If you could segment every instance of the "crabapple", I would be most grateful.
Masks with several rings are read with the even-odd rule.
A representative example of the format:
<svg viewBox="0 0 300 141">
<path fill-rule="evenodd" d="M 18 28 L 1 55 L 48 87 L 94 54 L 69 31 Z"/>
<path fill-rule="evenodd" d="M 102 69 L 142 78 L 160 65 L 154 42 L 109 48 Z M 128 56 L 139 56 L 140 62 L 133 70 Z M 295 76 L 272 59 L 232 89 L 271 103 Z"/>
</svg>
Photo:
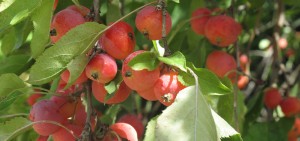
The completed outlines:
<svg viewBox="0 0 300 141">
<path fill-rule="evenodd" d="M 218 15 L 220 16 L 215 16 L 210 18 L 205 25 L 204 30 L 205 28 L 205 35 L 210 42 L 215 45 L 221 47 L 226 47 L 235 42 L 237 39 L 242 30 L 242 28 L 240 24 L 238 23 L 232 18 L 228 16 L 224 15 Z"/>
<path fill-rule="evenodd" d="M 272 87 L 265 89 L 264 92 L 264 104 L 265 104 L 267 108 L 272 109 L 276 108 L 280 103 L 282 101 L 282 97 L 278 89 L 276 88 L 270 88 Z"/>
<path fill-rule="evenodd" d="M 279 38 L 278 43 L 278 47 L 281 49 L 285 49 L 288 45 L 287 39 L 282 37 L 283 38 Z"/>
<path fill-rule="evenodd" d="M 298 113 L 300 109 L 300 105 L 299 100 L 295 97 L 288 97 L 284 99 L 280 102 L 280 106 L 282 111 L 286 117 L 290 117 Z"/>
<path fill-rule="evenodd" d="M 92 91 L 95 98 L 100 102 L 108 104 L 113 104 L 120 103 L 126 100 L 130 94 L 132 90 L 123 82 L 122 81 L 118 89 L 115 93 L 114 96 L 107 100 L 105 100 L 105 98 L 107 95 L 107 91 L 105 89 L 104 84 L 99 83 L 95 81 L 93 81 L 92 84 Z"/>
<path fill-rule="evenodd" d="M 100 38 L 98 42 L 109 55 L 116 59 L 125 59 L 128 55 L 134 51 L 135 44 L 135 40 L 133 28 L 128 24 L 126 22 L 120 21 L 107 30 Z"/>
<path fill-rule="evenodd" d="M 43 96 L 43 94 L 41 94 L 40 95 L 39 90 L 34 90 L 36 93 L 33 94 L 28 97 L 27 100 L 28 105 L 32 106 L 35 102 L 36 104 L 36 102 L 39 98 Z"/>
<path fill-rule="evenodd" d="M 67 121 L 66 120 L 62 115 L 60 115 L 58 111 L 59 107 L 53 101 L 49 100 L 42 100 L 40 101 L 39 101 L 33 105 L 30 111 L 29 119 L 34 122 L 42 121 L 44 120 L 56 122 L 62 124 Z M 37 123 L 33 125 L 33 129 L 40 135 L 44 136 L 48 136 L 60 129 L 60 126 L 50 123 Z"/>
<path fill-rule="evenodd" d="M 122 76 L 124 81 L 128 87 L 134 90 L 139 91 L 143 91 L 152 88 L 156 81 L 159 77 L 160 76 L 160 72 L 159 67 L 151 71 L 147 70 L 148 69 L 138 70 L 133 70 L 128 64 L 131 60 L 139 54 L 143 53 L 144 52 L 143 50 L 139 50 L 132 53 L 124 60 L 122 68 Z"/>
<path fill-rule="evenodd" d="M 141 118 L 134 114 L 126 114 L 122 116 L 121 116 L 117 122 L 118 123 L 127 123 L 131 125 L 136 130 L 138 138 L 142 138 L 144 131 L 144 126 L 142 121 Z"/>
<path fill-rule="evenodd" d="M 237 68 L 235 67 L 237 67 L 235 59 L 230 55 L 225 52 L 221 51 L 212 51 L 208 56 L 206 62 L 206 68 L 210 70 L 215 73 L 218 77 L 223 77 L 228 74 L 229 80 L 230 78 L 233 83 L 235 78 L 236 74 L 235 72 L 230 72 L 233 71 Z"/>
<path fill-rule="evenodd" d="M 138 95 L 145 99 L 149 101 L 154 101 L 158 100 L 155 95 L 154 92 L 154 88 L 152 87 L 146 90 L 136 91 Z"/>
<path fill-rule="evenodd" d="M 238 88 L 240 89 L 244 89 L 247 85 L 249 82 L 249 77 L 247 76 L 239 76 L 239 78 L 237 84 Z"/>
<path fill-rule="evenodd" d="M 66 124 L 65 127 L 71 131 L 66 130 L 65 128 L 61 128 L 52 135 L 54 141 L 74 141 L 77 139 L 73 136 L 79 137 L 83 130 L 83 127 L 77 126 L 79 125 L 70 124 Z"/>
<path fill-rule="evenodd" d="M 74 83 L 75 84 L 80 84 L 88 80 L 88 79 L 85 73 L 85 69 L 76 80 Z M 60 75 L 61 79 L 67 83 L 69 80 L 70 74 L 69 70 L 65 70 L 61 75 L 61 77 Z"/>
<path fill-rule="evenodd" d="M 127 123 L 114 123 L 116 124 L 112 124 L 110 127 L 113 131 L 117 133 L 121 138 L 124 138 L 130 141 L 138 141 L 138 138 L 136 130 L 131 125 Z"/>
<path fill-rule="evenodd" d="M 83 15 L 79 12 L 75 10 L 72 9 L 74 8 L 67 8 L 55 14 L 51 24 L 51 27 L 52 31 L 55 30 L 55 33 L 56 35 L 51 36 L 51 39 L 53 43 L 57 42 L 59 39 L 71 29 L 81 24 L 85 23 L 85 19 Z"/>
<path fill-rule="evenodd" d="M 209 9 L 205 8 L 199 8 L 195 10 L 194 10 L 191 17 L 193 19 L 190 21 L 192 30 L 198 34 L 203 35 L 204 35 L 204 29 L 205 25 L 209 19 L 211 15 L 211 11 Z"/>
<path fill-rule="evenodd" d="M 138 12 L 136 17 L 135 22 L 137 29 L 145 35 L 145 37 L 146 37 L 151 40 L 158 40 L 162 38 L 162 11 L 161 9 L 157 9 L 157 7 L 153 6 L 147 6 L 142 9 L 142 10 Z M 170 32 L 172 24 L 171 18 L 168 12 L 166 12 L 165 26 L 166 30 L 166 34 L 168 34 Z"/>
<path fill-rule="evenodd" d="M 89 78 L 94 81 L 96 81 L 100 83 L 105 83 L 109 82 L 116 76 L 117 72 L 117 65 L 115 60 L 110 56 L 106 54 L 97 54 L 90 60 L 85 69 L 86 75 Z"/>
<path fill-rule="evenodd" d="M 37 141 L 48 141 L 49 136 L 42 136 L 40 134 L 36 140 Z"/>
<path fill-rule="evenodd" d="M 160 76 L 160 77 L 156 82 L 154 86 L 154 91 L 155 95 L 160 102 L 166 106 L 170 106 L 174 101 L 179 91 L 185 88 L 185 86 L 181 84 L 178 80 L 178 73 L 176 72 L 171 71 L 169 72 L 164 74 Z"/>
</svg>

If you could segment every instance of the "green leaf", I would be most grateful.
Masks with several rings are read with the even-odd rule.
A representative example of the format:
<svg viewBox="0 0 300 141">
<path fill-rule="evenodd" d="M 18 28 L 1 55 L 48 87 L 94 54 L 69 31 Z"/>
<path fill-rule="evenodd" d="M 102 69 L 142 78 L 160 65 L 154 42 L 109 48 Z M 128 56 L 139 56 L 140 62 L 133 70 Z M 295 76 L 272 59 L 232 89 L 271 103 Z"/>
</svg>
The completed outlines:
<svg viewBox="0 0 300 141">
<path fill-rule="evenodd" d="M 182 84 L 186 86 L 190 86 L 195 85 L 195 81 L 193 76 L 189 73 L 183 71 L 179 71 L 178 78 L 178 79 L 181 83 Z"/>
<path fill-rule="evenodd" d="M 15 44 L 16 40 L 16 35 L 15 28 L 10 28 L 10 29 L 6 31 L 6 33 L 2 39 L 1 48 L 2 53 L 6 56 L 10 53 L 12 52 L 15 47 L 16 43 Z"/>
<path fill-rule="evenodd" d="M 164 63 L 169 65 L 174 66 L 185 72 L 187 71 L 186 64 L 186 60 L 184 55 L 180 52 L 176 52 L 171 55 L 166 57 L 158 57 L 159 60 Z"/>
<path fill-rule="evenodd" d="M 76 27 L 70 31 L 64 36 L 53 46 L 48 49 L 38 58 L 36 62 L 32 67 L 30 72 L 29 83 L 38 85 L 43 84 L 49 82 L 59 75 L 63 71 L 66 69 L 68 64 L 79 55 L 84 54 L 93 47 L 95 43 L 99 38 L 99 37 L 105 28 L 105 26 L 97 23 L 91 22 L 87 22 Z"/>
<path fill-rule="evenodd" d="M 154 141 L 155 139 L 155 129 L 157 124 L 157 120 L 158 116 L 157 116 L 153 118 L 148 122 L 146 129 L 146 131 L 144 141 Z"/>
<path fill-rule="evenodd" d="M 204 95 L 222 95 L 232 93 L 232 88 L 230 88 L 223 84 L 217 76 L 213 73 L 207 69 L 203 68 L 196 68 L 193 66 L 192 65 L 192 70 L 197 74 L 199 81 L 199 85 L 201 86 L 201 90 Z"/>
<path fill-rule="evenodd" d="M 154 40 L 152 41 L 153 45 L 154 51 L 157 56 L 162 56 L 160 57 L 164 56 L 165 50 L 159 43 L 159 40 Z"/>
<path fill-rule="evenodd" d="M 41 6 L 38 7 L 34 12 L 32 16 L 32 19 L 34 27 L 34 31 L 33 33 L 30 48 L 31 46 L 31 53 L 34 58 L 37 58 L 44 50 L 46 46 L 49 42 L 50 32 L 50 26 L 52 18 L 53 12 L 53 10 L 54 0 L 43 0 Z"/>
<path fill-rule="evenodd" d="M 29 16 L 30 16 L 33 11 L 39 6 L 40 6 L 42 0 L 15 0 L 11 5 L 1 12 L 0 17 L 0 32 L 2 32 L 7 29 L 23 20 Z"/>
<path fill-rule="evenodd" d="M 4 60 L 0 60 L 0 74 L 11 73 L 19 74 L 23 72 L 24 67 L 27 67 L 27 64 L 30 63 L 31 60 L 29 55 L 25 55 L 22 54 L 18 55 L 12 55 L 3 59 Z"/>
<path fill-rule="evenodd" d="M 121 106 L 120 108 L 120 105 L 116 104 L 118 105 L 113 105 L 106 110 L 105 112 L 106 113 L 102 115 L 100 119 L 102 121 L 100 122 L 106 124 L 110 125 L 115 122 L 116 118 L 117 115 L 120 110 Z"/>
<path fill-rule="evenodd" d="M 110 0 L 109 2 L 108 0 L 107 6 L 106 21 L 108 24 L 112 23 L 116 21 L 122 17 L 121 12 L 121 10 L 119 8 L 119 0 Z"/>
<path fill-rule="evenodd" d="M 120 85 L 123 80 L 122 75 L 120 71 L 118 71 L 116 77 L 114 79 L 104 86 L 106 91 L 107 91 L 107 93 L 105 97 L 105 101 L 106 101 L 113 97 L 115 93 L 118 89 Z"/>
<path fill-rule="evenodd" d="M 192 86 L 186 88 L 179 92 L 175 100 L 175 102 L 171 105 L 158 117 L 157 122 L 155 135 L 156 139 L 164 141 L 172 141 L 179 140 L 177 141 L 192 140 L 215 141 L 219 140 L 217 133 L 216 126 L 212 116 L 211 110 L 209 106 L 201 93 L 196 94 L 196 86 Z M 176 133 L 173 132 L 176 130 Z"/>
<path fill-rule="evenodd" d="M 72 1 L 76 6 L 80 6 L 79 0 L 72 0 Z"/>
<path fill-rule="evenodd" d="M 5 122 L 0 124 L 0 140 L 2 141 L 6 141 L 11 140 L 15 137 L 21 133 L 30 129 L 31 129 L 31 125 L 30 127 L 31 122 L 26 118 L 21 117 L 17 117 Z"/>
<path fill-rule="evenodd" d="M 180 3 L 180 0 L 171 0 L 176 3 Z"/>
<path fill-rule="evenodd" d="M 218 135 L 222 140 L 222 141 L 226 139 L 226 140 L 235 141 L 243 141 L 239 133 L 233 128 L 222 118 L 216 113 L 212 110 L 211 109 L 213 117 L 213 118 L 215 122 L 216 128 L 217 126 Z"/>
<path fill-rule="evenodd" d="M 67 88 L 73 84 L 77 79 L 84 71 L 85 68 L 89 61 L 89 59 L 85 54 L 81 54 L 83 55 L 80 55 L 74 58 L 67 66 L 68 69 L 70 73 L 70 75 L 67 85 L 64 87 Z"/>
<path fill-rule="evenodd" d="M 19 89 L 12 92 L 7 96 L 0 97 L 0 110 L 2 110 L 7 107 L 11 105 L 19 96 L 25 93 L 27 93 L 25 92 L 29 89 L 27 88 L 21 88 L 23 89 Z"/>
<path fill-rule="evenodd" d="M 158 67 L 159 63 L 159 61 L 156 57 L 155 53 L 148 51 L 146 51 L 144 52 L 140 54 L 139 54 L 135 57 L 129 62 L 129 66 L 133 68 L 131 69 L 137 70 L 141 70 L 146 69 L 150 71 L 154 70 Z"/>
<path fill-rule="evenodd" d="M 0 75 L 0 85 L 1 87 L 0 92 L 0 96 L 6 96 L 15 90 L 18 89 L 26 87 L 26 86 L 22 80 L 16 75 L 11 73 L 7 74 L 4 74 Z"/>
</svg>

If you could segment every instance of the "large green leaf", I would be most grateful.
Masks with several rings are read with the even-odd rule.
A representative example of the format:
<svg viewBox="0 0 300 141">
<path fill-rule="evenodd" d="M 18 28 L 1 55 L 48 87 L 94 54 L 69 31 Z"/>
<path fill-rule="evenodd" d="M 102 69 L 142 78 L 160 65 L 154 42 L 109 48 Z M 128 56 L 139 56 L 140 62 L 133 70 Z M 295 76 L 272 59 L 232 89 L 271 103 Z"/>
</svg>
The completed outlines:
<svg viewBox="0 0 300 141">
<path fill-rule="evenodd" d="M 186 65 L 186 60 L 184 55 L 180 52 L 176 52 L 171 55 L 166 57 L 158 57 L 159 60 L 164 63 L 169 65 L 174 66 L 178 68 L 183 71 L 186 71 L 187 70 Z"/>
<path fill-rule="evenodd" d="M 121 11 L 119 7 L 119 0 L 110 0 L 109 2 L 108 0 L 107 6 L 106 21 L 108 24 L 116 21 L 122 17 L 121 15 Z"/>
<path fill-rule="evenodd" d="M 25 55 L 21 54 L 19 55 L 12 55 L 3 59 L 4 60 L 0 60 L 0 74 L 9 73 L 13 73 L 18 74 L 22 73 L 22 70 L 26 69 L 26 65 L 30 62 L 30 57 L 29 55 Z"/>
<path fill-rule="evenodd" d="M 8 28 L 18 23 L 26 18 L 31 15 L 34 10 L 41 4 L 42 0 L 15 0 L 12 4 L 0 13 L 0 32 L 2 32 Z"/>
<path fill-rule="evenodd" d="M 157 124 L 157 120 L 158 116 L 157 116 L 153 118 L 148 122 L 146 129 L 146 131 L 144 141 L 154 141 L 155 139 L 155 128 Z"/>
<path fill-rule="evenodd" d="M 209 106 L 201 93 L 196 93 L 197 90 L 195 86 L 191 86 L 186 88 L 179 92 L 174 103 L 165 110 L 163 112 L 157 119 L 157 124 L 155 128 L 156 132 L 155 133 L 156 140 L 166 141 L 170 141 L 181 140 L 179 141 L 192 140 L 215 141 L 221 140 L 220 139 L 217 134 L 216 126 Z"/>
<path fill-rule="evenodd" d="M 49 44 L 50 29 L 50 25 L 53 13 L 53 10 L 54 0 L 43 0 L 41 6 L 38 7 L 34 12 L 32 16 L 32 19 L 34 27 L 34 31 L 32 36 L 31 45 L 31 53 L 34 58 L 38 57 L 44 50 L 47 44 L 48 42 Z"/>
<path fill-rule="evenodd" d="M 8 32 L 3 36 L 1 46 L 0 45 L 2 53 L 6 56 L 7 55 L 12 52 L 16 44 L 16 33 L 15 28 L 9 28 L 11 29 L 6 31 Z"/>
<path fill-rule="evenodd" d="M 26 118 L 21 117 L 17 117 L 5 122 L 0 124 L 0 140 L 2 141 L 6 141 L 11 140 L 15 137 L 21 133 L 30 129 L 31 129 L 31 122 Z"/>
<path fill-rule="evenodd" d="M 4 74 L 0 75 L 0 97 L 5 96 L 9 94 L 15 90 L 17 89 L 24 88 L 26 86 L 22 80 L 17 76 L 14 74 L 10 73 L 8 74 Z"/>
<path fill-rule="evenodd" d="M 242 141 L 242 139 L 239 133 L 226 122 L 225 120 L 212 110 L 213 120 L 214 118 L 215 123 L 217 128 L 218 134 L 222 141 L 224 140 L 233 141 Z"/>
<path fill-rule="evenodd" d="M 28 88 L 25 87 L 25 88 L 18 89 L 11 92 L 9 95 L 5 96 L 0 96 L 0 110 L 2 110 L 7 107 L 11 105 L 18 97 L 27 92 Z"/>
<path fill-rule="evenodd" d="M 141 70 L 146 69 L 150 71 L 156 69 L 158 67 L 159 63 L 159 61 L 156 56 L 154 52 L 146 51 L 144 52 L 140 54 L 139 54 L 135 57 L 129 62 L 129 66 L 133 67 L 132 68 L 132 69 L 137 70 Z"/>
<path fill-rule="evenodd" d="M 76 27 L 70 31 L 64 36 L 52 47 L 48 49 L 38 58 L 36 62 L 32 67 L 30 73 L 29 83 L 34 84 L 43 84 L 49 82 L 59 75 L 62 71 L 66 69 L 68 64 L 75 58 L 80 55 L 85 53 L 92 48 L 106 26 L 97 23 L 91 22 L 87 22 L 89 23 L 82 24 Z"/>
</svg>

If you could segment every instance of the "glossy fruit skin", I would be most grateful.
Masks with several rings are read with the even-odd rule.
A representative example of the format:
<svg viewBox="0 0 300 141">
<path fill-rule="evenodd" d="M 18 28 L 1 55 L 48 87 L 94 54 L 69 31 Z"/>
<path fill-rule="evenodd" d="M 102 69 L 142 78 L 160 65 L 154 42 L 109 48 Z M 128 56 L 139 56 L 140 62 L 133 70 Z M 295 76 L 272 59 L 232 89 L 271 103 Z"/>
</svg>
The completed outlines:
<svg viewBox="0 0 300 141">
<path fill-rule="evenodd" d="M 212 51 L 208 56 L 206 62 L 206 68 L 213 72 L 219 77 L 223 77 L 229 73 L 230 71 L 230 74 L 228 74 L 229 79 L 233 82 L 235 82 L 235 78 L 236 74 L 237 73 L 233 72 L 237 67 L 237 65 L 235 59 L 230 55 L 225 52 L 221 51 Z"/>
<path fill-rule="evenodd" d="M 107 30 L 101 37 L 98 42 L 109 55 L 116 59 L 125 59 L 128 55 L 134 51 L 135 45 L 136 44 L 135 40 L 134 31 L 132 27 L 127 23 L 122 21 L 120 21 Z"/>
<path fill-rule="evenodd" d="M 284 99 L 280 102 L 280 106 L 282 111 L 286 117 L 290 117 L 296 115 L 298 112 L 299 114 L 300 109 L 300 105 L 299 100 L 295 97 L 288 97 Z"/>
<path fill-rule="evenodd" d="M 185 88 L 185 86 L 181 84 L 178 80 L 178 73 L 176 72 L 169 72 L 160 76 L 160 77 L 156 82 L 154 86 L 154 91 L 155 95 L 160 102 L 166 106 L 170 106 L 174 101 L 179 91 Z"/>
<path fill-rule="evenodd" d="M 45 120 L 54 121 L 59 123 L 62 124 L 66 122 L 66 119 L 62 116 L 60 115 L 58 111 L 59 107 L 53 102 L 49 100 L 41 100 L 33 105 L 31 110 L 30 111 L 29 119 L 34 122 L 39 121 Z M 44 136 L 48 136 L 60 129 L 60 126 L 54 125 L 56 124 L 46 123 L 37 123 L 33 125 L 33 129 L 40 135 Z"/>
<path fill-rule="evenodd" d="M 127 86 L 133 90 L 140 91 L 149 90 L 147 89 L 153 88 L 154 85 L 156 81 L 159 77 L 160 76 L 160 72 L 159 67 L 154 70 L 150 71 L 146 70 L 148 69 L 139 70 L 139 71 L 131 69 L 129 65 L 127 64 L 136 56 L 144 52 L 143 50 L 139 50 L 132 53 L 124 60 L 122 68 L 122 75 L 123 79 Z"/>
<path fill-rule="evenodd" d="M 117 123 L 113 124 L 109 127 L 114 131 L 122 138 L 124 138 L 130 141 L 138 141 L 138 138 L 136 130 L 129 124 L 125 123 Z"/>
<path fill-rule="evenodd" d="M 53 141 L 73 141 L 77 140 L 75 138 L 70 132 L 63 128 L 59 128 L 61 129 L 57 131 L 51 136 L 53 137 Z M 70 124 L 66 124 L 65 127 L 69 129 L 76 137 L 79 137 L 83 130 L 83 127 L 77 126 L 79 125 Z"/>
<path fill-rule="evenodd" d="M 139 95 L 143 98 L 149 101 L 154 101 L 158 100 L 156 96 L 155 97 L 154 88 L 152 87 L 146 90 L 136 91 L 138 95 Z"/>
<path fill-rule="evenodd" d="M 211 16 L 211 11 L 209 9 L 205 8 L 199 8 L 197 9 L 192 12 L 192 17 L 191 15 L 192 20 L 190 21 L 192 30 L 196 33 L 200 35 L 204 35 L 205 34 L 204 30 L 205 32 L 204 28 L 207 22 Z"/>
<path fill-rule="evenodd" d="M 272 109 L 276 108 L 280 103 L 282 101 L 282 97 L 278 89 L 276 88 L 270 88 L 272 87 L 265 89 L 264 92 L 264 104 L 265 104 L 267 108 Z"/>
<path fill-rule="evenodd" d="M 85 20 L 83 16 L 78 12 L 67 8 L 55 14 L 51 24 L 51 28 L 52 30 L 55 29 L 56 35 L 57 36 L 51 36 L 51 39 L 54 44 L 56 42 L 71 29 L 81 24 L 85 23 Z"/>
<path fill-rule="evenodd" d="M 85 69 L 76 80 L 73 84 L 73 85 L 78 84 L 80 84 L 88 80 L 87 75 L 86 77 Z M 70 73 L 69 70 L 65 70 L 61 75 L 61 79 L 67 83 L 68 83 L 69 77 L 70 77 Z"/>
<path fill-rule="evenodd" d="M 126 114 L 122 116 L 121 116 L 117 122 L 118 123 L 127 123 L 131 125 L 136 130 L 138 138 L 140 138 L 141 139 L 143 135 L 144 131 L 144 126 L 142 121 L 141 118 L 134 114 Z"/>
<path fill-rule="evenodd" d="M 160 40 L 162 37 L 162 10 L 157 10 L 155 6 L 147 6 L 142 9 L 142 10 L 138 12 L 136 17 L 135 22 L 137 29 L 142 33 L 150 40 Z M 168 12 L 166 12 L 166 35 L 170 32 L 172 24 L 171 18 Z"/>
<path fill-rule="evenodd" d="M 33 105 L 37 102 L 38 99 L 44 96 L 44 95 L 39 93 L 39 90 L 34 90 L 36 93 L 33 94 L 28 97 L 27 100 L 28 105 L 32 106 Z"/>
<path fill-rule="evenodd" d="M 215 16 L 210 18 L 207 22 L 205 26 L 205 35 L 210 42 L 214 45 L 221 47 L 226 47 L 235 42 L 237 39 L 242 30 L 242 29 L 241 25 L 234 20 L 234 19 L 228 16 L 224 15 L 218 15 L 220 16 Z"/>
<path fill-rule="evenodd" d="M 115 60 L 110 56 L 106 54 L 97 54 L 90 60 L 85 69 L 86 73 L 86 76 L 90 79 L 94 81 L 96 81 L 103 84 L 109 82 L 116 76 L 117 72 L 117 65 Z"/>
<path fill-rule="evenodd" d="M 124 82 L 121 82 L 119 89 L 115 92 L 114 96 L 109 99 L 105 101 L 105 98 L 107 94 L 107 92 L 104 87 L 104 84 L 99 83 L 94 81 L 92 84 L 92 91 L 95 98 L 100 102 L 107 104 L 115 104 L 120 103 L 126 100 L 132 91 Z"/>
</svg>

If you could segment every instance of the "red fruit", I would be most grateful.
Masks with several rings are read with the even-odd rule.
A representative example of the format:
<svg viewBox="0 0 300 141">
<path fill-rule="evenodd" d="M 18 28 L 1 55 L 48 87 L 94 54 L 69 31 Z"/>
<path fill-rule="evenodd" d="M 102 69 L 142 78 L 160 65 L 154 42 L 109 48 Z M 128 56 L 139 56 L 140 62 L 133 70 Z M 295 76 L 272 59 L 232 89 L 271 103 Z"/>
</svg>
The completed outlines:
<svg viewBox="0 0 300 141">
<path fill-rule="evenodd" d="M 80 84 L 88 80 L 88 79 L 85 73 L 85 69 L 76 80 L 73 84 L 73 85 L 78 84 Z M 67 83 L 69 79 L 70 75 L 70 74 L 69 70 L 65 70 L 61 75 L 61 79 Z"/>
<path fill-rule="evenodd" d="M 155 95 L 154 90 L 154 89 L 152 86 L 150 89 L 139 91 L 137 91 L 138 95 L 139 95 L 143 98 L 149 101 L 154 101 L 158 100 Z"/>
<path fill-rule="evenodd" d="M 203 35 L 204 35 L 204 29 L 205 25 L 211 16 L 211 11 L 209 9 L 205 8 L 199 8 L 195 10 L 194 10 L 191 17 L 192 18 L 191 23 L 192 30 L 198 34 Z"/>
<path fill-rule="evenodd" d="M 121 117 L 120 118 L 117 122 L 118 123 L 127 123 L 129 124 L 136 130 L 138 138 L 142 138 L 144 131 L 144 126 L 142 122 L 141 117 L 140 119 L 137 115 L 131 114 L 128 114 L 124 115 Z"/>
<path fill-rule="evenodd" d="M 236 73 L 234 72 L 237 67 L 235 59 L 230 55 L 225 52 L 221 51 L 212 51 L 208 56 L 206 62 L 206 68 L 210 70 L 215 73 L 218 77 L 224 77 L 226 74 L 232 82 L 236 82 L 234 81 L 235 79 Z"/>
<path fill-rule="evenodd" d="M 153 40 L 158 40 L 162 38 L 162 10 L 158 10 L 155 6 L 147 6 L 137 13 L 137 15 L 135 21 L 137 29 L 145 35 L 148 39 Z M 171 18 L 168 12 L 166 14 L 166 20 L 165 24 L 166 30 L 166 34 L 168 34 L 170 32 L 172 24 Z"/>
<path fill-rule="evenodd" d="M 156 82 L 154 86 L 154 89 L 155 95 L 160 102 L 166 106 L 170 106 L 174 101 L 179 91 L 185 88 L 185 86 L 180 83 L 177 78 L 178 77 L 178 73 L 176 72 L 168 72 L 170 73 L 163 74 Z"/>
<path fill-rule="evenodd" d="M 128 55 L 134 51 L 135 44 L 135 40 L 133 28 L 128 24 L 126 22 L 122 22 L 122 21 L 117 23 L 107 30 L 99 40 L 99 42 L 98 42 L 109 55 L 116 59 L 125 59 Z"/>
<path fill-rule="evenodd" d="M 79 13 L 84 17 L 88 15 L 90 11 L 90 9 L 86 7 L 82 6 L 79 7 L 75 5 L 70 5 L 72 6 L 69 6 L 65 9 L 69 9 L 75 11 Z"/>
<path fill-rule="evenodd" d="M 48 141 L 49 136 L 43 136 L 39 135 L 39 137 L 35 140 L 38 141 Z"/>
<path fill-rule="evenodd" d="M 299 100 L 295 97 L 288 97 L 284 99 L 280 102 L 280 106 L 282 111 L 285 115 L 286 117 L 290 117 L 297 114 L 300 110 L 300 105 Z"/>
<path fill-rule="evenodd" d="M 36 102 L 39 98 L 43 96 L 43 94 L 39 94 L 39 90 L 35 90 L 36 93 L 33 94 L 28 97 L 27 100 L 28 105 L 32 106 L 35 102 L 36 104 Z"/>
<path fill-rule="evenodd" d="M 79 125 L 70 124 L 66 124 L 65 127 L 71 131 L 67 131 L 66 129 L 62 128 L 56 132 L 52 135 L 54 141 L 74 141 L 79 137 L 83 130 L 83 127 L 77 126 Z"/>
<path fill-rule="evenodd" d="M 62 124 L 67 120 L 62 116 L 60 115 L 58 111 L 59 107 L 53 102 L 49 100 L 41 100 L 33 105 L 31 110 L 30 111 L 29 119 L 34 122 L 45 120 L 56 122 Z M 33 125 L 33 129 L 40 135 L 44 136 L 48 136 L 60 129 L 60 126 L 54 125 L 56 124 L 46 123 L 37 123 Z"/>
<path fill-rule="evenodd" d="M 137 133 L 135 129 L 130 124 L 124 123 L 116 123 L 110 126 L 110 128 L 115 132 L 122 138 L 124 138 L 130 141 L 138 141 Z"/>
<path fill-rule="evenodd" d="M 278 47 L 281 49 L 285 49 L 288 45 L 287 39 L 285 38 L 280 38 L 278 41 Z"/>
<path fill-rule="evenodd" d="M 105 98 L 107 94 L 107 92 L 104 87 L 104 84 L 103 84 L 93 81 L 92 86 L 92 91 L 95 98 L 100 102 L 107 104 L 113 104 L 120 103 L 126 100 L 130 94 L 132 90 L 123 82 L 120 85 L 119 89 L 115 92 L 114 96 L 109 99 L 105 101 Z"/>
<path fill-rule="evenodd" d="M 244 89 L 247 85 L 249 82 L 249 77 L 247 76 L 239 76 L 239 78 L 237 84 L 238 88 L 240 89 Z"/>
<path fill-rule="evenodd" d="M 92 80 L 101 83 L 105 83 L 109 82 L 116 76 L 117 72 L 117 65 L 115 60 L 110 56 L 106 54 L 97 54 L 90 60 L 85 69 L 86 73 L 86 76 Z"/>
<path fill-rule="evenodd" d="M 70 96 L 70 95 L 66 94 L 68 95 L 56 96 L 52 96 L 50 100 L 54 102 L 59 106 L 59 110 L 58 110 L 60 114 L 66 118 L 68 118 L 74 115 L 74 112 L 76 108 L 76 105 L 80 102 L 82 102 L 78 99 L 80 98 L 75 98 Z"/>
<path fill-rule="evenodd" d="M 159 78 L 160 72 L 159 68 L 154 69 L 156 70 L 148 71 L 147 69 L 139 70 L 140 71 L 131 69 L 129 65 L 128 64 L 134 57 L 143 52 L 144 52 L 143 50 L 139 50 L 132 53 L 124 60 L 122 68 L 122 76 L 124 81 L 128 87 L 134 90 L 138 91 L 142 91 L 147 90 L 153 87 L 157 79 Z"/>
<path fill-rule="evenodd" d="M 240 24 L 238 23 L 232 18 L 228 16 L 224 15 L 218 15 L 220 16 L 215 16 L 210 18 L 207 22 L 205 26 L 205 35 L 211 43 L 217 46 L 222 47 L 226 47 L 235 42 L 237 39 L 242 30 L 242 28 Z"/>
<path fill-rule="evenodd" d="M 267 108 L 272 109 L 276 108 L 280 103 L 282 99 L 282 97 L 278 89 L 276 88 L 266 88 L 268 89 L 264 90 L 264 104 L 265 104 Z"/>
<path fill-rule="evenodd" d="M 55 0 L 54 3 L 53 8 L 53 12 L 56 8 L 58 3 L 58 0 Z"/>
<path fill-rule="evenodd" d="M 247 55 L 246 54 L 241 54 L 243 55 L 240 55 L 239 59 L 242 66 L 243 64 L 243 66 L 247 64 L 249 60 Z"/>
<path fill-rule="evenodd" d="M 56 35 L 52 36 L 51 37 L 52 42 L 56 42 L 65 34 L 71 29 L 79 25 L 84 23 L 85 21 L 85 20 L 81 13 L 78 12 L 74 10 L 67 8 L 59 12 L 55 15 L 51 24 L 51 28 L 56 30 L 55 31 Z"/>
</svg>

